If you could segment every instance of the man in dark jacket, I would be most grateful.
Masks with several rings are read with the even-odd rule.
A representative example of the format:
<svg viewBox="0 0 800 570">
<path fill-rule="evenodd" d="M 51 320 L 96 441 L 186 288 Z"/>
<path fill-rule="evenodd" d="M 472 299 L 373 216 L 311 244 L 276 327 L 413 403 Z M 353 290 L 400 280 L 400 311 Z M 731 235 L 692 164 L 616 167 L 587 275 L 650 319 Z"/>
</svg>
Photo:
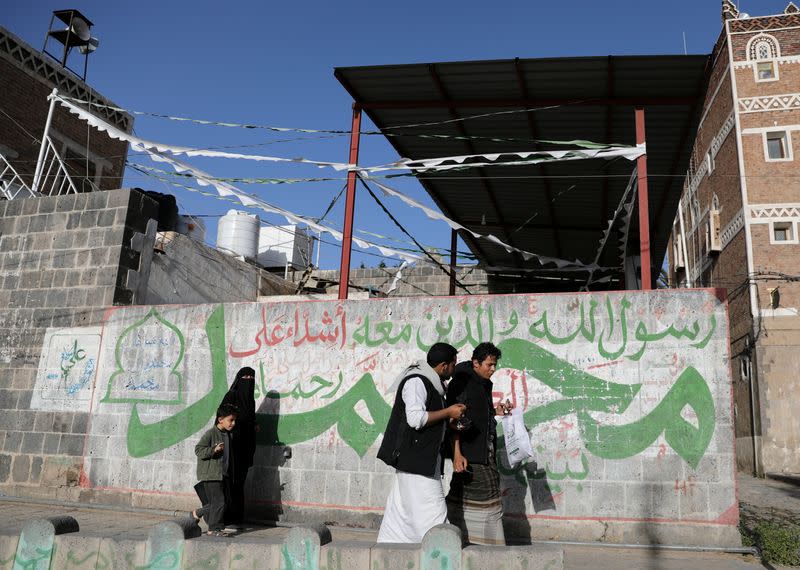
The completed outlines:
<svg viewBox="0 0 800 570">
<path fill-rule="evenodd" d="M 510 413 L 511 403 L 493 405 L 491 377 L 496 370 L 502 352 L 491 343 L 481 343 L 475 347 L 471 360 L 457 365 L 447 393 L 447 404 L 459 402 L 466 405 L 465 416 L 468 420 L 464 430 L 452 432 L 454 473 L 447 498 L 448 517 L 451 523 L 460 527 L 465 542 L 490 545 L 504 545 L 505 541 L 502 523 L 502 508 L 499 476 L 495 456 L 497 435 L 495 415 Z"/>
<path fill-rule="evenodd" d="M 429 349 L 426 360 L 417 362 L 406 368 L 401 375 L 395 401 L 379 452 L 377 457 L 398 470 L 389 495 L 377 542 L 406 543 L 420 543 L 425 533 L 435 525 L 447 522 L 447 513 L 442 485 L 442 447 L 449 420 L 460 418 L 464 410 L 464 404 L 455 404 L 445 407 L 444 392 L 444 381 L 451 377 L 456 361 L 457 350 L 449 344 L 436 343 Z"/>
</svg>

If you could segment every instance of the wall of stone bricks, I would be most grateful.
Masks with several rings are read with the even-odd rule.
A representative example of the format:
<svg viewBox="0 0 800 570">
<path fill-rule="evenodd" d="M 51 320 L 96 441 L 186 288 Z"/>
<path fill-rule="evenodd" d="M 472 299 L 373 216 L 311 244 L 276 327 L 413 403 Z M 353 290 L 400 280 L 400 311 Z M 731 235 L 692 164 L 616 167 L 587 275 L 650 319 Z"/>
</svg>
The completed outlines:
<svg viewBox="0 0 800 570">
<path fill-rule="evenodd" d="M 83 327 L 100 323 L 107 306 L 130 303 L 131 292 L 124 287 L 128 269 L 138 269 L 139 254 L 129 248 L 130 237 L 143 230 L 156 204 L 138 192 L 120 191 L 0 201 L 0 443 L 0 483 L 61 488 L 66 495 L 76 488 L 88 417 L 87 413 L 31 411 L 30 406 L 36 374 L 46 330 L 51 327 Z"/>
<path fill-rule="evenodd" d="M 444 296 L 449 294 L 450 277 L 439 268 L 428 265 L 420 265 L 403 269 L 401 277 L 397 282 L 397 288 L 389 295 L 393 297 L 418 296 Z M 384 293 L 388 291 L 394 281 L 398 268 L 394 267 L 384 268 L 360 268 L 350 269 L 350 283 L 359 288 L 371 289 Z M 461 266 L 456 269 L 457 280 L 472 294 L 491 293 L 486 272 L 474 266 Z M 312 273 L 313 278 L 339 284 L 339 270 L 319 270 Z M 300 271 L 290 275 L 290 279 L 296 282 L 303 276 Z M 463 288 L 456 286 L 456 294 L 460 295 L 467 294 Z"/>
<path fill-rule="evenodd" d="M 454 343 L 466 360 L 477 341 L 492 340 L 505 352 L 494 380 L 493 397 L 512 400 L 523 412 L 536 457 L 527 468 L 511 468 L 499 449 L 508 535 L 628 542 L 654 539 L 669 543 L 732 545 L 738 541 L 726 308 L 713 291 L 656 291 L 652 292 L 438 297 L 425 302 L 417 298 L 131 307 L 109 308 L 100 327 L 52 327 L 46 331 L 35 367 L 33 395 L 15 405 L 35 418 L 89 418 L 83 429 L 81 450 L 61 482 L 80 500 L 183 509 L 194 506 L 194 444 L 212 422 L 214 411 L 239 367 L 252 366 L 257 372 L 255 395 L 261 428 L 255 463 L 247 490 L 250 516 L 377 527 L 392 482 L 393 472 L 375 457 L 392 402 L 399 372 L 438 339 Z M 17 493 L 62 496 L 65 488 L 48 480 L 18 485 L 12 475 L 0 487 Z M 64 369 L 77 354 L 70 381 L 63 383 Z M 71 389 L 76 375 L 86 375 L 87 382 Z"/>
<path fill-rule="evenodd" d="M 800 123 L 800 109 L 794 104 L 768 111 L 747 112 L 745 99 L 757 97 L 764 102 L 775 96 L 782 104 L 800 93 L 800 69 L 796 60 L 800 55 L 800 16 L 793 14 L 731 23 L 734 58 L 734 70 L 740 102 L 741 135 L 752 241 L 752 262 L 755 273 L 757 314 L 753 334 L 758 394 L 755 402 L 760 416 L 762 468 L 767 472 L 798 472 L 800 464 L 796 451 L 800 436 L 800 425 L 794 412 L 787 404 L 787 395 L 796 393 L 799 387 L 796 372 L 798 363 L 796 355 L 800 346 L 800 285 L 794 276 L 800 275 L 797 262 L 800 257 L 800 246 L 796 243 L 773 243 L 770 223 L 785 222 L 796 224 L 800 219 L 800 182 L 796 175 L 800 137 L 797 130 L 787 132 L 794 159 L 780 162 L 766 160 L 763 133 L 753 129 L 780 130 Z M 775 39 L 780 49 L 780 58 L 775 62 L 777 81 L 756 81 L 752 63 L 742 64 L 749 59 L 746 50 L 747 42 L 761 33 L 767 33 Z M 776 289 L 778 293 L 773 302 L 771 291 Z"/>
<path fill-rule="evenodd" d="M 790 126 L 800 124 L 800 107 L 790 102 L 800 95 L 800 17 L 796 14 L 730 20 L 714 48 L 713 63 L 705 105 L 707 113 L 696 138 L 694 152 L 699 165 L 716 130 L 735 108 L 739 122 L 719 149 L 713 173 L 704 176 L 695 193 L 702 219 L 715 193 L 719 200 L 720 230 L 735 224 L 735 230 L 724 236 L 724 251 L 709 255 L 705 249 L 705 218 L 697 229 L 687 228 L 690 265 L 704 268 L 698 284 L 724 288 L 729 292 L 732 364 L 738 466 L 744 470 L 755 470 L 759 459 L 764 471 L 800 470 L 800 461 L 789 451 L 800 436 L 800 430 L 792 414 L 785 409 L 782 394 L 793 393 L 797 387 L 791 371 L 800 331 L 800 285 L 794 279 L 800 246 L 795 243 L 771 244 L 771 222 L 800 222 L 800 184 L 796 175 L 796 159 L 776 162 L 766 161 L 763 131 L 790 127 L 789 140 L 792 149 L 800 149 L 800 135 Z M 778 44 L 781 56 L 775 61 L 777 81 L 756 81 L 753 64 L 746 49 L 749 41 L 760 34 L 769 34 Z M 771 307 L 770 291 L 778 287 L 780 299 L 777 307 Z M 687 204 L 683 214 L 688 226 L 696 226 Z M 751 233 L 751 254 L 744 236 L 747 224 Z M 754 101 L 771 109 L 751 111 Z M 743 209 L 741 195 L 744 190 L 749 205 Z M 748 259 L 750 255 L 755 275 L 749 275 Z M 751 297 L 750 279 L 754 284 L 754 301 Z M 733 53 L 733 62 L 728 57 L 729 43 Z M 736 100 L 730 83 L 735 82 Z M 741 141 L 741 155 L 735 146 Z M 740 172 L 739 159 L 743 164 L 744 172 Z M 751 367 L 751 375 L 744 374 Z"/>
</svg>

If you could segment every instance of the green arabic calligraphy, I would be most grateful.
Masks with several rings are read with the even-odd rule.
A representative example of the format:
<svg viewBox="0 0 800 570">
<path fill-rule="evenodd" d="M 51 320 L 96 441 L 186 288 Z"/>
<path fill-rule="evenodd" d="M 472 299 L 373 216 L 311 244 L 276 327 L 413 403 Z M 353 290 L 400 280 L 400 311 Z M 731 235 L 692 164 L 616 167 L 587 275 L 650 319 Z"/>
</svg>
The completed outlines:
<svg viewBox="0 0 800 570">
<path fill-rule="evenodd" d="M 257 435 L 257 445 L 280 445 L 300 443 L 315 438 L 336 424 L 340 438 L 362 457 L 383 431 L 388 421 L 391 409 L 379 393 L 370 374 L 366 373 L 343 395 L 334 402 L 312 411 L 293 414 L 281 415 L 277 417 L 277 429 L 270 428 L 269 421 L 275 417 L 270 414 L 256 414 L 262 430 Z M 365 421 L 356 411 L 356 407 L 363 400 L 370 414 L 372 422 Z"/>
<path fill-rule="evenodd" d="M 211 355 L 211 368 L 212 384 L 210 392 L 196 402 L 170 417 L 152 424 L 141 423 L 136 403 L 132 408 L 128 427 L 127 446 L 129 454 L 133 457 L 144 457 L 176 444 L 202 429 L 214 414 L 219 403 L 227 392 L 224 313 L 223 306 L 219 306 L 210 314 L 205 327 Z"/>
<path fill-rule="evenodd" d="M 586 340 L 597 344 L 598 353 L 606 359 L 614 360 L 622 356 L 627 349 L 629 340 L 629 331 L 627 310 L 632 306 L 625 296 L 620 300 L 616 317 L 610 296 L 606 296 L 605 306 L 607 315 L 607 330 L 598 330 L 595 318 L 598 302 L 591 298 L 589 302 L 588 316 L 583 300 L 580 304 L 580 323 L 573 332 L 560 336 L 552 332 L 549 325 L 547 310 L 543 311 L 541 317 L 530 326 L 529 332 L 534 338 L 547 339 L 551 344 L 560 345 L 571 343 L 579 334 Z M 624 356 L 631 360 L 638 361 L 645 352 L 649 343 L 659 341 L 669 336 L 678 339 L 684 338 L 694 342 L 689 346 L 699 349 L 705 348 L 716 330 L 717 322 L 713 312 L 709 317 L 708 329 L 703 337 L 698 340 L 701 330 L 701 324 L 696 320 L 690 325 L 679 328 L 672 324 L 662 331 L 649 332 L 644 321 L 639 321 L 635 329 L 634 339 L 641 343 L 637 350 Z M 619 322 L 620 343 L 615 351 L 607 346 L 614 334 L 615 322 Z"/>
<path fill-rule="evenodd" d="M 428 343 L 422 337 L 422 327 L 418 327 L 416 335 L 416 343 L 419 350 L 427 351 L 435 342 L 447 342 L 459 349 L 468 344 L 473 347 L 482 342 L 493 342 L 495 338 L 495 330 L 494 309 L 489 303 L 486 308 L 480 305 L 475 308 L 474 320 L 470 320 L 470 307 L 465 304 L 460 308 L 464 314 L 464 335 L 461 339 L 451 338 L 454 322 L 453 317 L 449 314 L 446 321 L 436 321 L 434 327 L 437 337 Z M 507 323 L 507 328 L 496 332 L 498 336 L 509 336 L 518 327 L 518 316 L 515 310 L 512 310 Z M 434 316 L 430 313 L 425 313 L 426 320 L 432 320 Z"/>
<path fill-rule="evenodd" d="M 583 409 L 578 414 L 579 426 L 587 449 L 595 455 L 608 459 L 619 459 L 638 454 L 649 446 L 663 433 L 666 442 L 688 463 L 695 469 L 712 439 L 715 426 L 715 410 L 713 397 L 703 377 L 692 367 L 687 367 L 656 408 L 639 420 L 622 426 L 605 426 L 598 423 Z M 688 405 L 699 421 L 697 427 L 683 418 L 681 414 Z"/>
<path fill-rule="evenodd" d="M 72 348 L 67 350 L 62 354 L 60 366 L 62 373 L 62 378 L 64 382 L 67 382 L 71 369 L 80 361 L 86 358 L 86 351 L 78 348 L 77 338 L 73 344 Z"/>
<path fill-rule="evenodd" d="M 393 337 L 392 334 L 394 325 L 391 321 L 387 321 L 376 323 L 374 327 L 374 331 L 370 333 L 370 322 L 369 315 L 364 315 L 363 322 L 353 333 L 353 340 L 358 343 L 371 347 L 379 346 L 383 344 L 387 344 L 394 345 L 401 341 L 408 343 L 411 337 L 411 325 L 407 324 L 400 328 L 399 332 Z"/>
<path fill-rule="evenodd" d="M 503 353 L 502 367 L 522 370 L 562 395 L 563 399 L 529 409 L 524 415 L 525 424 L 530 429 L 537 425 L 571 413 L 577 414 L 579 429 L 586 448 L 592 454 L 608 459 L 622 459 L 636 455 L 651 445 L 663 433 L 668 444 L 692 467 L 696 467 L 709 445 L 715 426 L 715 411 L 713 398 L 706 382 L 695 368 L 686 368 L 664 398 L 653 411 L 637 421 L 623 425 L 601 425 L 588 412 L 623 413 L 641 388 L 640 384 L 627 385 L 602 380 L 577 368 L 537 345 L 524 339 L 507 339 L 497 345 Z M 688 405 L 698 419 L 698 428 L 685 420 L 681 415 Z M 504 469 L 505 474 L 520 474 L 520 468 L 512 470 Z M 570 472 L 571 478 L 585 479 Z M 569 473 L 563 472 L 562 480 Z M 497 445 L 499 454 L 502 445 Z"/>
</svg>

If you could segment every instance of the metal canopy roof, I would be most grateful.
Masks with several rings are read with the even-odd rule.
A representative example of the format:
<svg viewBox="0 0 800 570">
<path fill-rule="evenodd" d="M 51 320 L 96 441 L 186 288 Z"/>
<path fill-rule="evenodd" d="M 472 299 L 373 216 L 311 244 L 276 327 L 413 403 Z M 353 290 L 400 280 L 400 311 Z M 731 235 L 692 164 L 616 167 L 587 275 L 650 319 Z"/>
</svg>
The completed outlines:
<svg viewBox="0 0 800 570">
<path fill-rule="evenodd" d="M 570 148 L 531 140 L 588 140 L 601 143 L 635 145 L 634 108 L 644 106 L 646 118 L 650 234 L 654 277 L 658 272 L 678 203 L 706 87 L 709 55 L 686 56 L 622 56 L 481 61 L 335 68 L 335 75 L 379 129 L 387 135 L 400 156 L 415 159 L 470 154 Z M 542 165 L 492 166 L 423 174 L 417 177 L 444 214 L 479 233 L 492 233 L 508 244 L 537 254 L 592 263 L 607 224 L 621 200 L 635 163 L 621 158 L 612 160 L 593 159 Z M 566 290 L 580 285 L 586 274 L 557 271 L 495 245 L 461 232 L 462 237 L 484 266 L 512 270 L 536 269 L 526 281 L 530 290 Z M 620 267 L 620 228 L 616 226 L 599 262 L 601 266 Z M 637 215 L 635 211 L 627 241 L 627 255 L 639 254 Z M 621 269 L 605 287 L 620 287 Z M 421 134 L 449 135 L 454 138 L 425 138 Z M 423 122 L 437 124 L 409 127 Z"/>
</svg>

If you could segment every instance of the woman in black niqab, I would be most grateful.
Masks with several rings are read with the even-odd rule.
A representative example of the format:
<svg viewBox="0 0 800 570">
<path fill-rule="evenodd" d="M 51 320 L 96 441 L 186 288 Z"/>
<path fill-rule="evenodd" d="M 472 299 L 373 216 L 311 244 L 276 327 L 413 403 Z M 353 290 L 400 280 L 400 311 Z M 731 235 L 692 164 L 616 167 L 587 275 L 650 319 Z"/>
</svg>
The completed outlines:
<svg viewBox="0 0 800 570">
<path fill-rule="evenodd" d="M 255 451 L 257 426 L 256 422 L 254 393 L 255 387 L 255 369 L 248 367 L 243 367 L 237 372 L 234 382 L 222 400 L 222 404 L 232 404 L 238 408 L 238 413 L 232 439 L 233 472 L 230 482 L 230 503 L 226 517 L 226 524 L 236 525 L 242 523 L 244 512 L 244 489 L 248 470 L 252 466 Z"/>
</svg>

